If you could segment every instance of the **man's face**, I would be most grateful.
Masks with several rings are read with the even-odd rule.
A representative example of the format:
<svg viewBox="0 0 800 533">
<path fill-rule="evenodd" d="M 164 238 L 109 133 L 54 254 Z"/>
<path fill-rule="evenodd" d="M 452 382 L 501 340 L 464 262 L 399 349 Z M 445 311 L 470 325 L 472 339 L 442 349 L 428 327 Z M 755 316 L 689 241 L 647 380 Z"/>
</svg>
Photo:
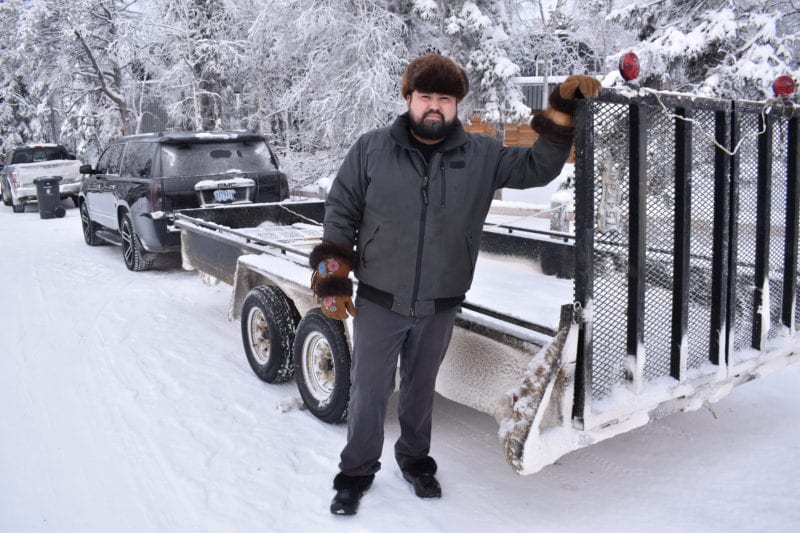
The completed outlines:
<svg viewBox="0 0 800 533">
<path fill-rule="evenodd" d="M 457 99 L 453 96 L 436 93 L 420 92 L 415 90 L 406 98 L 408 107 L 412 133 L 422 142 L 436 142 L 445 138 L 453 129 L 457 114 Z"/>
</svg>

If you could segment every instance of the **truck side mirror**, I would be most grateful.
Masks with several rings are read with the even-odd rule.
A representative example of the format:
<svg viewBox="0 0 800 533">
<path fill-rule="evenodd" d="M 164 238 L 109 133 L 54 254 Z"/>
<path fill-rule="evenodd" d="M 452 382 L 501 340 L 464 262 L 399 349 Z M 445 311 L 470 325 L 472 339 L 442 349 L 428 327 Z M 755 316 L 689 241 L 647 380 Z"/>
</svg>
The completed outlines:
<svg viewBox="0 0 800 533">
<path fill-rule="evenodd" d="M 81 165 L 79 168 L 79 173 L 84 174 L 94 174 L 95 172 L 91 165 Z"/>
</svg>

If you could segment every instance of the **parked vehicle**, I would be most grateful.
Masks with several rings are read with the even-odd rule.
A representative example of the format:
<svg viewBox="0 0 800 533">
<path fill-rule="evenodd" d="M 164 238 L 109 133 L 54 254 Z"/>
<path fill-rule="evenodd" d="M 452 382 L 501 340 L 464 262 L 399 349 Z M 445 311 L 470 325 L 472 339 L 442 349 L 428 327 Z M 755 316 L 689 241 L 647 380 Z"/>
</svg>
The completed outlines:
<svg viewBox="0 0 800 533">
<path fill-rule="evenodd" d="M 80 170 L 86 175 L 78 199 L 85 242 L 91 247 L 106 242 L 122 246 L 125 267 L 136 272 L 151 268 L 156 253 L 175 252 L 180 249 L 180 232 L 173 227 L 174 213 L 182 209 L 196 208 L 202 205 L 244 202 L 272 202 L 289 198 L 287 177 L 280 170 L 277 158 L 262 135 L 240 132 L 148 134 L 125 136 L 113 142 L 103 151 L 95 167 L 84 165 Z"/>
<path fill-rule="evenodd" d="M 442 396 L 495 416 L 506 460 L 517 473 L 532 474 L 567 453 L 633 429 L 670 414 L 697 409 L 721 399 L 739 385 L 800 361 L 798 262 L 800 246 L 800 193 L 798 167 L 800 148 L 800 118 L 793 102 L 735 102 L 669 94 L 628 95 L 605 91 L 596 99 L 579 101 L 577 111 L 574 233 L 550 232 L 509 226 L 484 226 L 474 283 L 462 308 L 435 387 Z M 183 265 L 233 285 L 230 318 L 240 319 L 245 355 L 257 376 L 268 383 L 286 380 L 294 373 L 303 401 L 315 416 L 333 423 L 346 418 L 352 320 L 337 322 L 323 316 L 309 288 L 308 252 L 321 236 L 322 203 L 239 206 L 183 211 L 176 222 L 183 234 Z M 571 279 L 537 273 L 545 265 L 563 265 Z M 692 124 L 673 117 L 692 117 L 714 140 L 695 135 Z"/>
<path fill-rule="evenodd" d="M 23 212 L 26 204 L 37 202 L 35 179 L 40 177 L 61 176 L 60 185 L 60 199 L 71 198 L 76 206 L 78 205 L 78 195 L 81 183 L 80 161 L 63 146 L 55 144 L 29 144 L 14 149 L 8 154 L 0 176 L 0 185 L 4 204 L 11 207 L 15 213 Z"/>
</svg>

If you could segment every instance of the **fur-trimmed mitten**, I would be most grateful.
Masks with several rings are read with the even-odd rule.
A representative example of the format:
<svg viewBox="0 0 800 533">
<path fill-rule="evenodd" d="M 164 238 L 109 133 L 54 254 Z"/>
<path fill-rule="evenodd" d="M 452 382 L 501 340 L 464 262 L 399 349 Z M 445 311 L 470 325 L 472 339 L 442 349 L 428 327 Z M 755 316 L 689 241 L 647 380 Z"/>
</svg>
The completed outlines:
<svg viewBox="0 0 800 533">
<path fill-rule="evenodd" d="M 544 137 L 554 142 L 565 144 L 571 144 L 574 139 L 574 124 L 573 117 L 576 105 L 575 100 L 579 98 L 592 98 L 598 95 L 601 88 L 600 82 L 593 77 L 580 75 L 573 75 L 568 77 L 552 91 L 548 99 L 549 106 L 545 111 L 534 116 L 531 122 L 531 128 Z"/>
<path fill-rule="evenodd" d="M 355 263 L 355 255 L 351 248 L 327 242 L 323 242 L 313 248 L 309 257 L 309 264 L 313 271 L 311 281 L 311 291 L 320 299 L 321 309 L 326 316 L 338 320 L 345 320 L 349 315 L 355 316 L 356 312 L 352 301 L 353 287 L 349 274 Z"/>
</svg>

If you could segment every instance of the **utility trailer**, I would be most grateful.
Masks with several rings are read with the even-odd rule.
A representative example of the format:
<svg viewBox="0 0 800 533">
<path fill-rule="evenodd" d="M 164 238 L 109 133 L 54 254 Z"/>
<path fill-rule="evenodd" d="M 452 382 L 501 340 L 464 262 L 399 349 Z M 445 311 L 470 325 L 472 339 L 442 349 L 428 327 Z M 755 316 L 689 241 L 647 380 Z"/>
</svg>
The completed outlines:
<svg viewBox="0 0 800 533">
<path fill-rule="evenodd" d="M 800 348 L 796 319 L 798 296 L 798 109 L 791 101 L 753 102 L 703 99 L 668 93 L 603 91 L 598 98 L 579 102 L 576 125 L 574 232 L 557 232 L 496 223 L 485 225 L 473 286 L 459 312 L 452 341 L 437 380 L 437 391 L 447 398 L 490 414 L 500 423 L 499 437 L 508 463 L 517 473 L 532 474 L 569 452 L 635 428 L 672 413 L 697 409 L 728 394 L 734 387 L 799 360 Z M 351 321 L 332 321 L 322 315 L 309 288 L 308 253 L 321 236 L 322 202 L 235 205 L 179 212 L 175 225 L 181 228 L 184 266 L 233 285 L 231 319 L 241 319 L 244 349 L 256 375 L 267 382 L 285 381 L 294 374 L 302 397 L 311 412 L 330 423 L 344 420 L 348 406 Z"/>
</svg>

